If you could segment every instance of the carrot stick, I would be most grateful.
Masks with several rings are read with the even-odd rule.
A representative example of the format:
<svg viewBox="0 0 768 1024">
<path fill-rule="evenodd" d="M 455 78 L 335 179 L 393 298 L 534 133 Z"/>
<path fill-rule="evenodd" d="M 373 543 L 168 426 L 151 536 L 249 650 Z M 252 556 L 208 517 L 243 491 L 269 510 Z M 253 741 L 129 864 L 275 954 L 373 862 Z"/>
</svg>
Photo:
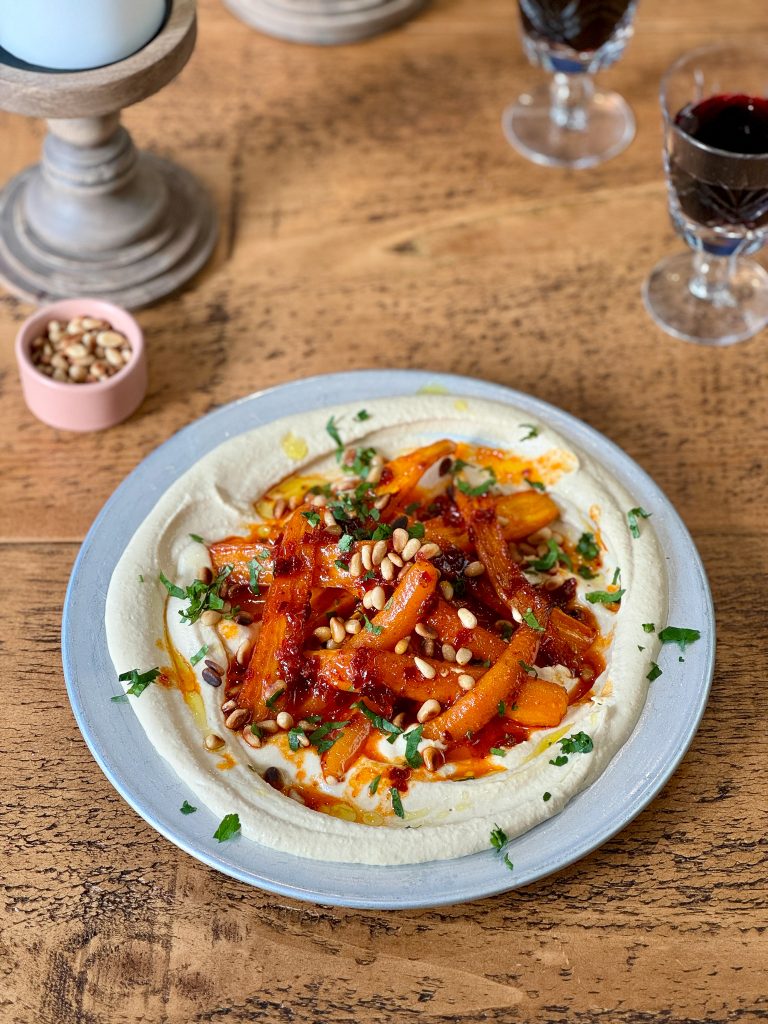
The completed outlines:
<svg viewBox="0 0 768 1024">
<path fill-rule="evenodd" d="M 424 617 L 425 623 L 437 631 L 441 643 L 448 643 L 456 648 L 469 647 L 476 659 L 495 661 L 503 654 L 507 647 L 506 642 L 500 637 L 479 625 L 469 630 L 461 623 L 457 610 L 442 598 L 437 598 Z"/>
<path fill-rule="evenodd" d="M 423 737 L 431 739 L 439 739 L 445 737 L 456 740 L 466 737 L 468 733 L 475 734 L 499 712 L 500 703 L 511 704 L 515 699 L 525 675 L 521 663 L 534 664 L 540 641 L 540 633 L 526 625 L 521 625 L 514 634 L 507 648 L 496 663 L 479 680 L 474 689 L 462 694 L 454 704 L 424 726 Z"/>
<path fill-rule="evenodd" d="M 512 704 L 506 708 L 506 717 L 529 728 L 545 728 L 559 725 L 568 708 L 568 693 L 562 686 L 548 680 L 526 677 L 522 682 Z"/>
<path fill-rule="evenodd" d="M 497 498 L 481 498 L 480 507 L 493 507 L 501 522 L 503 535 L 506 541 L 520 541 L 553 522 L 560 514 L 557 506 L 550 496 L 532 489 L 530 490 L 501 496 Z"/>
<path fill-rule="evenodd" d="M 326 779 L 333 780 L 341 780 L 350 766 L 360 753 L 371 731 L 371 722 L 357 711 L 343 729 L 340 736 L 330 748 L 322 753 L 321 758 L 322 771 Z"/>
<path fill-rule="evenodd" d="M 346 643 L 347 648 L 369 647 L 379 650 L 392 650 L 398 641 L 406 636 L 410 635 L 419 619 L 425 605 L 434 592 L 439 576 L 438 570 L 429 562 L 420 561 L 410 566 L 387 603 L 388 606 L 376 614 L 371 623 L 372 629 L 365 628 Z"/>
<path fill-rule="evenodd" d="M 384 481 L 376 487 L 379 495 L 398 493 L 400 501 L 415 488 L 421 478 L 434 463 L 454 452 L 455 444 L 448 440 L 441 440 L 392 460 L 386 463 Z"/>
</svg>

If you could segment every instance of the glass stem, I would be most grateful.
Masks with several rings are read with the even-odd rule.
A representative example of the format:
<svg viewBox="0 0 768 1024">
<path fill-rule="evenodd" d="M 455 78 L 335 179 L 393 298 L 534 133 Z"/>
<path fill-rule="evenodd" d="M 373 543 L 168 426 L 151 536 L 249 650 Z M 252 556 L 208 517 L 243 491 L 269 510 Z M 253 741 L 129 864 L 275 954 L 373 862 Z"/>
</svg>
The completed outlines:
<svg viewBox="0 0 768 1024">
<path fill-rule="evenodd" d="M 550 119 L 560 128 L 581 132 L 586 130 L 588 119 L 588 107 L 594 92 L 594 83 L 590 73 L 570 74 L 555 72 L 550 90 L 551 96 Z"/>
<path fill-rule="evenodd" d="M 698 249 L 694 254 L 694 273 L 689 283 L 689 290 L 697 298 L 709 302 L 716 307 L 734 307 L 739 303 L 733 290 L 731 282 L 735 264 L 736 254 L 725 256 L 718 256 Z"/>
</svg>

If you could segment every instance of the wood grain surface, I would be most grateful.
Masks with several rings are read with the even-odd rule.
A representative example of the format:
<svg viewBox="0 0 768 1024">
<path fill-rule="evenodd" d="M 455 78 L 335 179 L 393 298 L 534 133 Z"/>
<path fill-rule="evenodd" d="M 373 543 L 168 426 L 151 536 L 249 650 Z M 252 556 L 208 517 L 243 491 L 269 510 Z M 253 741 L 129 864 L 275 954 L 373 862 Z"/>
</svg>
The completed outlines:
<svg viewBox="0 0 768 1024">
<path fill-rule="evenodd" d="M 659 332 L 643 312 L 639 285 L 654 262 L 681 246 L 669 226 L 660 157 L 659 76 L 680 51 L 722 36 L 768 39 L 763 0 L 641 0 L 635 37 L 623 61 L 604 77 L 631 100 L 639 135 L 626 153 L 596 170 L 574 173 L 537 169 L 510 151 L 499 130 L 500 110 L 537 74 L 523 62 L 512 0 L 438 0 L 404 28 L 360 46 L 330 50 L 303 48 L 261 37 L 235 20 L 217 0 L 202 0 L 197 53 L 177 81 L 125 115 L 137 144 L 184 163 L 215 193 L 224 231 L 214 260 L 185 292 L 140 315 L 149 344 L 150 391 L 137 415 L 104 435 L 56 434 L 33 419 L 22 403 L 12 352 L 13 334 L 28 309 L 7 296 L 0 299 L 1 554 L 5 587 L 2 637 L 0 1009 L 1 1024 L 67 1024 L 291 1022 L 474 1024 L 538 1021 L 547 1024 L 720 1024 L 768 1019 L 766 840 L 766 449 L 768 442 L 768 335 L 719 352 L 677 342 Z M 126 473 L 171 433 L 218 405 L 274 383 L 342 367 L 422 367 L 483 377 L 529 391 L 578 415 L 619 443 L 654 476 L 687 521 L 707 566 L 717 607 L 719 652 L 711 701 L 692 747 L 661 796 L 629 826 L 596 853 L 548 880 L 505 896 L 432 912 L 356 912 L 305 905 L 252 890 L 195 862 L 153 831 L 118 797 L 91 758 L 69 711 L 60 665 L 59 636 L 62 597 L 79 542 L 100 507 Z M 1 180 L 38 158 L 42 124 L 2 114 Z"/>
</svg>

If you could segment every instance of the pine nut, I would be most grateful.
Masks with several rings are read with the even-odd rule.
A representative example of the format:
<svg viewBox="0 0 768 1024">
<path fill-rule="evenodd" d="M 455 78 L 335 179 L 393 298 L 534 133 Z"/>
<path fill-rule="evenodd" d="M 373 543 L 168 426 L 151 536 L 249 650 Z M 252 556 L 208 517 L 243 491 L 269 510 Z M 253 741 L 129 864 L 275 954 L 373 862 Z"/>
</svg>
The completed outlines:
<svg viewBox="0 0 768 1024">
<path fill-rule="evenodd" d="M 259 749 L 262 745 L 262 741 L 261 737 L 254 733 L 249 725 L 241 730 L 241 735 L 246 744 L 255 749 Z"/>
<path fill-rule="evenodd" d="M 363 567 L 368 571 L 372 570 L 373 566 L 372 559 L 372 547 L 368 544 L 364 544 L 360 550 Z"/>
<path fill-rule="evenodd" d="M 417 720 L 421 725 L 438 716 L 442 710 L 440 703 L 434 699 L 430 699 L 424 702 L 417 713 Z"/>
<path fill-rule="evenodd" d="M 436 671 L 434 667 L 419 657 L 414 657 L 414 665 L 425 678 L 432 679 L 436 676 Z"/>
<path fill-rule="evenodd" d="M 454 595 L 454 589 L 452 584 L 447 580 L 441 580 L 439 584 L 440 589 L 443 596 L 446 600 L 451 600 Z"/>
<path fill-rule="evenodd" d="M 362 599 L 362 604 L 365 609 L 370 610 L 371 606 L 371 598 L 372 590 L 364 592 Z"/>
<path fill-rule="evenodd" d="M 421 547 L 421 543 L 419 539 L 414 537 L 409 539 L 409 540 L 403 549 L 401 554 L 404 561 L 409 561 L 414 557 Z"/>
<path fill-rule="evenodd" d="M 422 622 L 418 622 L 413 630 L 420 636 L 424 638 L 433 640 L 437 638 L 438 634 L 436 630 Z"/>
<path fill-rule="evenodd" d="M 400 555 L 391 550 L 388 555 L 389 559 L 393 565 L 399 568 L 403 567 L 404 563 Z"/>
<path fill-rule="evenodd" d="M 476 681 L 472 675 L 462 673 L 458 677 L 458 684 L 462 690 L 468 691 L 474 688 Z"/>
<path fill-rule="evenodd" d="M 370 593 L 370 606 L 378 611 L 383 610 L 387 600 L 384 588 L 376 585 Z"/>
<path fill-rule="evenodd" d="M 205 625 L 210 626 L 214 626 L 219 623 L 222 617 L 221 612 L 209 609 L 204 611 L 200 617 L 200 621 Z"/>
<path fill-rule="evenodd" d="M 281 497 L 275 500 L 273 506 L 273 518 L 277 519 L 282 518 L 286 510 L 287 504 L 284 498 Z"/>
<path fill-rule="evenodd" d="M 349 571 L 352 576 L 355 577 L 362 575 L 363 571 L 362 558 L 360 553 L 356 552 L 352 556 L 349 563 Z"/>
<path fill-rule="evenodd" d="M 337 650 L 342 645 L 331 639 L 325 643 L 326 649 L 331 650 Z"/>
<path fill-rule="evenodd" d="M 323 642 L 332 638 L 332 632 L 330 628 L 326 626 L 321 626 L 316 628 L 313 632 L 314 637 Z"/>
<path fill-rule="evenodd" d="M 393 580 L 395 575 L 395 566 L 388 555 L 381 562 L 379 568 L 383 579 L 388 582 Z"/>
<path fill-rule="evenodd" d="M 447 643 L 443 644 L 441 650 L 444 661 L 453 662 L 456 660 L 456 650 L 453 645 Z"/>
<path fill-rule="evenodd" d="M 521 613 L 516 607 L 512 607 L 511 612 L 513 620 L 519 624 L 523 622 L 523 618 Z"/>
<path fill-rule="evenodd" d="M 473 654 L 468 648 L 462 646 L 456 653 L 456 662 L 460 665 L 466 664 L 472 660 Z"/>
<path fill-rule="evenodd" d="M 328 509 L 326 509 L 323 516 L 323 520 L 326 527 L 335 527 L 339 524 L 337 524 L 332 512 Z"/>
<path fill-rule="evenodd" d="M 362 624 L 359 619 L 352 618 L 347 620 L 344 625 L 346 633 L 354 636 L 362 630 Z"/>
<path fill-rule="evenodd" d="M 485 567 L 483 563 L 479 561 L 471 561 L 464 569 L 464 575 L 471 578 L 482 575 L 485 571 Z"/>
<path fill-rule="evenodd" d="M 320 508 L 325 507 L 327 503 L 327 497 L 323 494 L 313 495 L 311 502 L 312 506 L 316 508 Z"/>
<path fill-rule="evenodd" d="M 254 645 L 254 640 L 249 637 L 239 645 L 236 655 L 236 659 L 239 665 L 245 665 L 250 660 Z"/>
<path fill-rule="evenodd" d="M 96 339 L 99 345 L 106 349 L 119 348 L 125 343 L 126 339 L 122 334 L 111 330 L 105 330 L 99 332 Z M 86 326 L 84 320 L 82 326 Z"/>
<path fill-rule="evenodd" d="M 477 618 L 467 607 L 462 607 L 458 609 L 458 616 L 463 626 L 469 629 L 474 629 L 477 625 Z"/>
<path fill-rule="evenodd" d="M 280 729 L 286 731 L 293 728 L 294 722 L 293 716 L 289 713 L 281 710 L 276 717 L 276 722 L 279 728 Z"/>
<path fill-rule="evenodd" d="M 88 372 L 85 367 L 71 364 L 68 373 L 69 377 L 73 382 L 78 383 L 83 382 L 87 378 Z"/>
<path fill-rule="evenodd" d="M 423 639 L 422 644 L 423 652 L 426 657 L 433 657 L 435 653 L 435 645 L 434 640 L 430 639 Z"/>
<path fill-rule="evenodd" d="M 276 734 L 279 730 L 278 722 L 274 719 L 267 719 L 256 723 L 258 727 L 262 732 L 272 735 Z"/>
<path fill-rule="evenodd" d="M 118 368 L 124 366 L 124 361 L 122 355 L 118 349 L 112 348 L 105 349 L 105 358 L 108 363 L 114 367 Z"/>
<path fill-rule="evenodd" d="M 376 542 L 373 547 L 371 557 L 373 566 L 379 566 L 387 554 L 388 546 L 388 542 L 382 539 Z"/>
<path fill-rule="evenodd" d="M 395 646 L 394 650 L 396 654 L 401 655 L 405 654 L 408 649 L 410 641 L 410 637 L 405 637 L 398 641 Z"/>
<path fill-rule="evenodd" d="M 380 482 L 383 470 L 383 465 L 376 464 L 376 466 L 372 460 L 366 479 L 369 484 L 376 485 Z"/>
<path fill-rule="evenodd" d="M 294 495 L 289 499 L 288 504 L 289 510 L 294 511 L 302 503 L 301 499 L 298 495 Z"/>
<path fill-rule="evenodd" d="M 226 716 L 227 715 L 237 708 L 237 704 L 236 700 L 230 698 L 225 701 L 221 706 L 222 713 Z"/>
<path fill-rule="evenodd" d="M 250 716 L 250 710 L 243 708 L 238 708 L 229 714 L 225 720 L 225 725 L 228 729 L 235 730 L 239 730 L 248 720 Z"/>
<path fill-rule="evenodd" d="M 437 556 L 441 553 L 441 548 L 435 543 L 430 542 L 421 546 L 419 553 L 421 558 L 429 560 Z"/>
<path fill-rule="evenodd" d="M 431 773 L 436 771 L 441 767 L 445 760 L 445 756 L 441 750 L 434 746 L 427 746 L 420 752 L 426 769 Z"/>
<path fill-rule="evenodd" d="M 391 494 L 387 493 L 378 498 L 374 502 L 374 508 L 380 511 L 384 509 L 388 504 L 391 498 Z"/>
<path fill-rule="evenodd" d="M 402 729 L 405 723 L 406 719 L 405 712 L 400 712 L 392 719 L 392 723 L 397 727 Z"/>
<path fill-rule="evenodd" d="M 406 530 L 401 528 L 398 528 L 393 531 L 392 540 L 394 551 L 399 554 L 403 551 L 410 538 Z"/>
<path fill-rule="evenodd" d="M 346 631 L 344 621 L 340 618 L 335 616 L 330 619 L 329 625 L 332 637 L 335 642 L 341 644 L 344 640 L 346 636 Z"/>
<path fill-rule="evenodd" d="M 204 745 L 207 750 L 214 751 L 221 749 L 225 744 L 225 740 L 215 734 L 212 733 L 207 735 L 204 740 Z"/>
</svg>

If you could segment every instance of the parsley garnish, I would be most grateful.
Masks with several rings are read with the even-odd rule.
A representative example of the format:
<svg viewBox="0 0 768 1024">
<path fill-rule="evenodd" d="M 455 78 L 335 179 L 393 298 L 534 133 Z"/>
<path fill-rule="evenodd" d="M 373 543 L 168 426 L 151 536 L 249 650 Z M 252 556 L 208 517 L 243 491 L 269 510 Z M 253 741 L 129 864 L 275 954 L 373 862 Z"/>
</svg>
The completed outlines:
<svg viewBox="0 0 768 1024">
<path fill-rule="evenodd" d="M 144 583 L 145 582 L 144 577 L 141 573 L 140 575 L 139 573 L 138 580 L 140 583 Z"/>
<path fill-rule="evenodd" d="M 581 557 L 588 561 L 592 561 L 598 558 L 600 552 L 598 546 L 595 542 L 593 534 L 584 532 L 581 536 L 576 546 L 576 550 Z"/>
<path fill-rule="evenodd" d="M 522 423 L 518 425 L 528 431 L 524 436 L 520 438 L 520 441 L 526 441 L 536 437 L 540 434 L 539 428 L 532 424 L 526 423 Z"/>
<path fill-rule="evenodd" d="M 590 736 L 581 731 L 558 741 L 564 754 L 589 753 L 593 750 L 593 742 Z"/>
<path fill-rule="evenodd" d="M 249 586 L 254 596 L 258 597 L 260 594 L 260 589 L 258 581 L 259 575 L 261 571 L 261 567 L 258 563 L 257 559 L 254 556 L 247 564 L 249 572 Z"/>
<path fill-rule="evenodd" d="M 208 652 L 209 648 L 208 644 L 204 644 L 197 653 L 192 656 L 189 663 L 193 666 L 197 665 L 205 656 Z"/>
<path fill-rule="evenodd" d="M 653 514 L 647 512 L 641 507 L 637 507 L 630 510 L 627 514 L 629 527 L 632 537 L 636 539 L 640 537 L 640 532 L 638 520 L 640 518 L 647 519 Z"/>
<path fill-rule="evenodd" d="M 371 795 L 375 794 L 377 790 L 382 777 L 380 773 L 370 783 L 368 788 Z"/>
<path fill-rule="evenodd" d="M 349 564 L 340 559 L 336 559 L 334 562 L 335 567 L 342 571 L 349 572 Z"/>
<path fill-rule="evenodd" d="M 551 793 L 547 791 L 543 795 L 543 799 L 545 803 L 551 799 Z"/>
<path fill-rule="evenodd" d="M 417 748 L 422 736 L 423 726 L 419 725 L 405 734 L 406 743 L 405 754 L 405 758 L 410 767 L 417 768 L 423 764 L 423 759 Z"/>
<path fill-rule="evenodd" d="M 504 701 L 499 701 L 497 707 L 497 713 L 499 717 L 504 717 L 506 708 Z"/>
<path fill-rule="evenodd" d="M 160 674 L 160 669 L 156 667 L 140 674 L 136 668 L 118 675 L 118 681 L 130 681 L 130 686 L 128 687 L 127 694 L 119 695 L 124 698 L 128 695 L 140 696 L 144 691 Z"/>
<path fill-rule="evenodd" d="M 532 629 L 538 632 L 544 632 L 544 626 L 541 625 L 530 607 L 528 608 L 522 617 L 526 624 Z"/>
<path fill-rule="evenodd" d="M 597 574 L 591 571 L 586 565 L 581 565 L 578 570 L 580 576 L 585 579 L 595 579 L 597 576 Z"/>
<path fill-rule="evenodd" d="M 347 553 L 351 549 L 354 539 L 351 534 L 343 534 L 339 540 L 338 545 L 340 553 Z"/>
<path fill-rule="evenodd" d="M 535 667 L 528 664 L 528 663 L 521 659 L 519 660 L 519 664 L 523 669 L 526 674 L 532 676 L 537 677 L 538 675 L 537 671 Z"/>
<path fill-rule="evenodd" d="M 205 542 L 201 536 L 190 532 L 189 537 L 194 541 L 201 544 L 205 544 Z"/>
<path fill-rule="evenodd" d="M 699 639 L 701 635 L 699 630 L 680 627 L 667 626 L 659 632 L 658 636 L 663 644 L 672 643 L 678 645 L 681 651 L 685 651 L 687 645 L 693 643 Z"/>
<path fill-rule="evenodd" d="M 332 415 L 327 421 L 325 429 L 337 447 L 337 456 L 343 450 L 344 446 L 336 425 L 335 417 Z"/>
<path fill-rule="evenodd" d="M 349 724 L 349 720 L 342 722 L 337 722 L 333 721 L 327 722 L 315 729 L 308 737 L 311 744 L 315 746 L 319 753 L 323 753 L 330 749 L 341 736 L 332 737 L 328 735 L 336 730 L 340 730 Z"/>
<path fill-rule="evenodd" d="M 365 421 L 371 418 L 371 414 L 365 409 L 360 409 L 357 413 L 354 418 L 355 420 L 360 422 Z"/>
<path fill-rule="evenodd" d="M 275 707 L 278 700 L 284 695 L 285 691 L 285 686 L 276 690 L 270 697 L 265 700 L 265 706 L 271 710 Z"/>
<path fill-rule="evenodd" d="M 365 630 L 375 636 L 379 636 L 383 631 L 383 627 L 375 625 L 369 620 L 367 616 L 363 616 Z"/>
<path fill-rule="evenodd" d="M 212 837 L 217 839 L 220 843 L 230 839 L 240 831 L 241 827 L 239 816 L 237 813 L 231 813 L 224 817 Z"/>
<path fill-rule="evenodd" d="M 623 596 L 626 592 L 625 588 L 614 592 L 598 591 L 594 591 L 586 594 L 586 600 L 593 604 L 597 603 L 608 604 L 620 603 Z"/>
<path fill-rule="evenodd" d="M 313 510 L 302 511 L 301 515 L 308 521 L 308 523 L 313 527 L 317 527 L 320 521 L 320 517 L 319 513 Z"/>
<path fill-rule="evenodd" d="M 404 510 L 404 513 L 409 516 L 413 514 L 420 506 L 420 502 L 412 502 L 407 505 Z"/>
<path fill-rule="evenodd" d="M 198 620 L 204 611 L 211 610 L 223 612 L 225 603 L 220 594 L 221 587 L 233 570 L 233 566 L 229 564 L 222 567 L 215 578 L 207 584 L 197 578 L 185 590 L 174 584 L 161 572 L 159 578 L 171 596 L 189 601 L 188 607 L 179 611 L 182 622 L 192 624 Z M 235 614 L 237 610 L 233 609 L 227 614 L 228 618 Z"/>
<path fill-rule="evenodd" d="M 390 787 L 390 795 L 393 808 L 395 814 L 402 819 L 404 819 L 405 815 L 400 795 L 396 787 Z"/>
<path fill-rule="evenodd" d="M 558 561 L 563 557 L 563 553 L 556 542 L 550 538 L 547 542 L 548 551 L 545 555 L 530 562 L 530 567 L 537 571 L 544 572 L 553 568 Z"/>
<path fill-rule="evenodd" d="M 541 492 L 545 492 L 546 488 L 544 483 L 540 481 L 536 481 L 526 478 L 526 483 L 532 488 L 537 490 Z"/>
<path fill-rule="evenodd" d="M 559 767 L 563 766 L 568 763 L 568 757 L 563 755 L 559 755 L 548 762 L 552 765 Z"/>
<path fill-rule="evenodd" d="M 621 569 L 617 567 L 614 573 L 611 581 L 613 586 L 617 585 L 620 581 L 621 573 Z"/>
<path fill-rule="evenodd" d="M 643 623 L 642 626 L 644 633 L 653 633 L 655 630 L 655 623 Z"/>
<path fill-rule="evenodd" d="M 651 667 L 646 677 L 647 681 L 653 682 L 663 674 L 660 668 L 656 662 L 651 662 Z"/>
<path fill-rule="evenodd" d="M 396 738 L 402 733 L 402 729 L 383 717 L 379 715 L 371 709 L 362 701 L 357 701 L 351 707 L 357 708 L 371 723 L 375 728 L 384 733 L 390 734 Z"/>
<path fill-rule="evenodd" d="M 477 497 L 486 495 L 497 482 L 496 474 L 491 466 L 486 466 L 485 470 L 489 475 L 488 479 L 473 487 L 465 481 L 461 480 L 457 480 L 457 487 L 461 492 L 470 497 Z"/>
<path fill-rule="evenodd" d="M 289 748 L 294 752 L 298 751 L 301 746 L 300 738 L 306 736 L 304 729 L 296 727 L 289 730 L 288 735 Z"/>
<path fill-rule="evenodd" d="M 424 537 L 425 533 L 425 528 L 424 523 L 418 522 L 408 526 L 408 533 L 410 538 L 415 538 L 420 539 Z"/>
<path fill-rule="evenodd" d="M 504 830 L 496 824 L 490 835 L 490 843 L 492 848 L 499 851 L 505 846 L 508 841 L 508 837 Z"/>
<path fill-rule="evenodd" d="M 185 799 L 182 804 L 180 808 L 180 812 L 185 815 L 188 815 L 196 812 L 198 808 L 192 805 Z"/>
<path fill-rule="evenodd" d="M 505 865 L 510 871 L 514 870 L 514 866 L 510 858 L 509 854 L 505 854 L 503 861 Z"/>
<path fill-rule="evenodd" d="M 489 752 L 494 755 L 502 758 L 506 756 L 507 750 L 503 748 L 497 747 L 491 747 Z"/>
<path fill-rule="evenodd" d="M 377 541 L 380 540 L 387 539 L 392 535 L 393 531 L 392 527 L 387 524 L 379 524 L 376 528 L 371 536 L 371 540 Z"/>
</svg>

